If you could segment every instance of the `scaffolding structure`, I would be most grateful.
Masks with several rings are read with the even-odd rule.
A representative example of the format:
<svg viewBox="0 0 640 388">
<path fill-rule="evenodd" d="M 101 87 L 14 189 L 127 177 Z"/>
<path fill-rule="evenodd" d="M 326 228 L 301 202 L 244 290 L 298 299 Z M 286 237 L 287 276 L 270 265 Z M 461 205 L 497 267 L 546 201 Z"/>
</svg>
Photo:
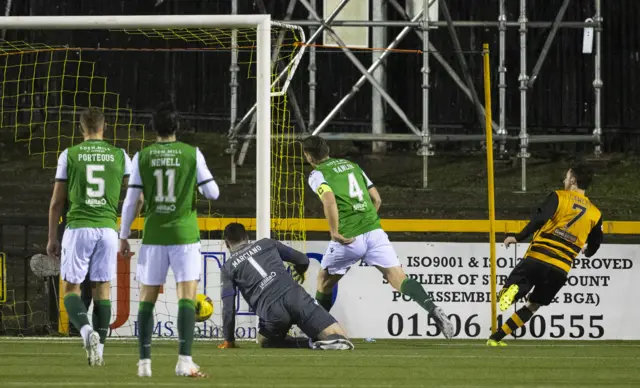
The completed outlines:
<svg viewBox="0 0 640 388">
<path fill-rule="evenodd" d="M 512 141 L 520 143 L 517 157 L 521 162 L 521 191 L 527 191 L 527 160 L 530 156 L 528 145 L 538 143 L 581 142 L 593 142 L 595 157 L 601 156 L 601 95 L 603 84 L 601 76 L 602 30 L 601 0 L 593 0 L 595 14 L 584 22 L 562 21 L 571 1 L 564 0 L 553 21 L 528 21 L 527 0 L 519 0 L 519 17 L 517 21 L 507 21 L 506 0 L 500 0 L 497 21 L 461 21 L 452 19 L 447 0 L 423 0 L 422 9 L 410 16 L 398 0 L 371 0 L 373 21 L 334 20 L 351 0 L 343 0 L 324 19 L 319 16 L 315 0 L 289 0 L 284 22 L 309 27 L 309 37 L 305 43 L 309 46 L 309 113 L 306 121 L 291 87 L 287 92 L 298 130 L 297 139 L 311 135 L 319 135 L 328 140 L 372 141 L 374 152 L 383 150 L 385 142 L 417 142 L 421 144 L 418 154 L 423 158 L 423 188 L 428 188 L 428 158 L 433 155 L 433 143 L 451 141 L 467 141 L 480 142 L 485 140 L 485 134 L 433 135 L 429 125 L 430 59 L 434 57 L 474 106 L 480 123 L 485 122 L 485 111 L 476 89 L 462 50 L 456 29 L 474 27 L 497 28 L 499 32 L 499 80 L 498 123 L 493 122 L 494 142 L 500 153 L 506 153 L 506 143 Z M 591 135 L 529 135 L 527 128 L 527 92 L 533 87 L 560 28 L 594 29 L 594 128 Z M 385 90 L 384 60 L 412 30 L 422 41 L 423 65 L 422 70 L 422 124 L 420 128 L 411 121 L 403 110 Z M 312 44 L 326 31 L 338 45 L 340 49 L 362 74 L 349 93 L 342 98 L 324 119 L 317 124 L 316 103 L 317 78 L 316 49 Z M 354 96 L 367 80 L 372 86 L 372 133 L 322 133 L 342 107 Z M 506 92 L 507 88 L 505 58 L 506 33 L 509 28 L 518 28 L 520 37 L 520 72 L 519 77 L 520 103 L 520 130 L 517 136 L 508 134 L 506 127 Z M 237 120 L 237 74 L 239 70 L 236 53 L 232 55 L 231 72 L 231 125 L 229 134 L 232 163 L 232 182 L 235 182 L 235 164 L 242 165 L 255 129 L 255 119 L 250 111 L 241 120 Z M 339 26 L 374 28 L 372 47 L 387 47 L 382 51 L 374 52 L 372 63 L 367 69 L 331 28 Z M 451 38 L 461 73 L 457 72 L 430 42 L 429 35 L 435 27 L 445 27 Z M 527 42 L 528 30 L 534 28 L 551 29 L 530 75 L 527 64 Z M 383 100 L 398 115 L 410 132 L 406 134 L 384 134 Z M 299 3 L 309 12 L 309 20 L 290 20 L 294 10 Z M 444 20 L 432 21 L 426 11 L 437 2 Z M 403 17 L 404 21 L 387 21 L 384 17 L 388 5 Z M 403 27 L 400 33 L 388 44 L 384 27 Z M 264 0 L 256 0 L 261 12 L 267 13 Z M 233 13 L 237 13 L 239 0 L 232 0 Z M 250 122 L 247 133 L 239 133 Z M 244 140 L 242 147 L 237 149 L 238 140 Z"/>
</svg>

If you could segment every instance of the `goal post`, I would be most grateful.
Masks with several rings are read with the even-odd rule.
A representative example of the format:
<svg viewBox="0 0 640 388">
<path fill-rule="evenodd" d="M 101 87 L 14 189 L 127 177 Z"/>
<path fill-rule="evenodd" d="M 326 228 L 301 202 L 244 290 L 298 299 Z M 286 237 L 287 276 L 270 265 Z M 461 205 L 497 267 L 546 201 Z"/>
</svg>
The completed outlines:
<svg viewBox="0 0 640 388">
<path fill-rule="evenodd" d="M 301 143 L 294 139 L 286 92 L 305 51 L 305 34 L 300 26 L 271 21 L 270 15 L 172 15 L 168 16 L 106 16 L 0 17 L 0 28 L 10 30 L 109 31 L 108 43 L 103 45 L 99 34 L 88 35 L 88 39 L 75 40 L 73 36 L 51 34 L 38 42 L 35 34 L 24 39 L 25 34 L 10 32 L 10 38 L 0 40 L 0 129 L 14 131 L 15 142 L 27 142 L 29 155 L 42 156 L 42 168 L 54 168 L 58 156 L 65 148 L 81 142 L 78 118 L 81 108 L 98 107 L 105 113 L 105 140 L 133 155 L 154 140 L 153 134 L 145 130 L 148 110 L 159 101 L 137 95 L 156 92 L 153 97 L 162 98 L 167 89 L 153 88 L 160 82 L 167 82 L 162 72 L 146 72 L 143 81 L 151 84 L 125 83 L 131 74 L 130 63 L 142 68 L 157 63 L 148 57 L 174 51 L 172 73 L 181 83 L 172 89 L 180 99 L 197 98 L 190 112 L 207 120 L 196 141 L 206 156 L 208 150 L 219 164 L 218 146 L 226 134 L 209 130 L 218 118 L 234 109 L 246 111 L 245 118 L 253 116 L 256 122 L 255 165 L 244 177 L 244 185 L 228 186 L 226 197 L 243 199 L 245 209 L 232 210 L 228 213 L 214 201 L 199 199 L 196 204 L 202 241 L 202 278 L 197 291 L 212 297 L 215 307 L 212 317 L 198 326 L 205 334 L 220 327 L 221 315 L 219 269 L 229 254 L 220 238 L 220 232 L 230 220 L 242 223 L 259 238 L 273 237 L 291 243 L 304 242 L 304 162 Z M 110 337 L 126 337 L 134 336 L 137 329 L 137 304 L 139 292 L 135 278 L 135 255 L 130 261 L 119 259 L 116 279 L 111 283 L 113 308 Z M 177 294 L 171 273 L 154 309 L 156 322 L 176 323 Z M 255 333 L 256 316 L 239 298 L 236 307 L 238 313 L 237 328 Z M 24 309 L 25 322 L 10 329 L 17 333 L 31 333 L 50 324 Z M 242 98 L 235 106 L 226 104 L 223 82 L 228 76 L 231 84 L 242 90 Z M 67 335 L 69 328 L 60 294 L 58 331 Z M 136 220 L 131 245 L 139 246 L 140 219 Z M 185 127 L 199 129 L 192 124 L 188 115 L 184 117 Z M 229 71 L 221 66 L 226 58 L 232 59 Z M 177 105 L 190 106 L 188 101 L 178 101 Z M 250 211 L 255 206 L 255 212 L 249 217 L 243 211 Z M 193 61 L 188 55 L 198 55 L 199 61 Z M 117 70 L 107 71 L 105 63 Z M 121 62 L 119 52 L 128 57 Z M 218 338 L 213 334 L 199 338 Z M 38 313 L 47 307 L 36 306 Z M 16 289 L 16 284 L 10 283 L 10 290 Z M 20 296 L 11 296 L 21 304 Z M 246 77 L 238 77 L 246 69 Z"/>
<path fill-rule="evenodd" d="M 271 92 L 271 16 L 262 14 L 257 15 L 182 15 L 100 16 L 87 15 L 77 16 L 10 16 L 0 17 L 0 29 L 27 30 L 31 29 L 48 30 L 76 30 L 80 29 L 93 30 L 124 29 L 219 28 L 256 28 L 256 116 L 257 120 L 256 139 L 256 233 L 257 239 L 270 237 L 271 219 L 270 205 L 271 179 L 271 110 L 270 106 Z"/>
</svg>

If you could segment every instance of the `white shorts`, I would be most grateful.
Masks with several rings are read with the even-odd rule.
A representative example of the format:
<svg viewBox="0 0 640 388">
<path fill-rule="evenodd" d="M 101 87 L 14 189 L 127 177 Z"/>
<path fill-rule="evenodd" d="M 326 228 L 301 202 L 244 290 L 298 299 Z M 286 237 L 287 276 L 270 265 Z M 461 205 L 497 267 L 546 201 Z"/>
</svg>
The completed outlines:
<svg viewBox="0 0 640 388">
<path fill-rule="evenodd" d="M 138 256 L 138 261 L 136 275 L 137 281 L 142 284 L 152 286 L 159 286 L 165 284 L 168 271 L 170 267 L 177 283 L 189 281 L 199 280 L 200 276 L 202 260 L 200 250 L 200 243 L 178 245 L 154 245 L 142 244 Z"/>
<path fill-rule="evenodd" d="M 80 284 L 84 282 L 88 273 L 91 281 L 102 282 L 110 281 L 115 277 L 118 247 L 118 234 L 114 229 L 108 228 L 78 228 L 64 230 L 61 248 L 61 273 L 64 280 L 73 284 Z"/>
<path fill-rule="evenodd" d="M 344 275 L 352 265 L 362 259 L 368 266 L 376 266 L 384 268 L 398 267 L 400 264 L 395 251 L 388 238 L 388 235 L 381 229 L 377 229 L 357 236 L 354 242 L 348 245 L 343 245 L 337 242 L 331 241 L 323 257 L 321 265 L 330 275 Z"/>
</svg>

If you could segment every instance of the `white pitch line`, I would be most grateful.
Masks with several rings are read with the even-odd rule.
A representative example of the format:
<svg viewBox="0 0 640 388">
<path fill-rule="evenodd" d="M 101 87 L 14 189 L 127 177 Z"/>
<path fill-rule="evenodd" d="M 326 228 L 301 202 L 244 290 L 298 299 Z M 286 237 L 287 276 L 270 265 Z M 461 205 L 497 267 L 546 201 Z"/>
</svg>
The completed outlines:
<svg viewBox="0 0 640 388">
<path fill-rule="evenodd" d="M 43 382 L 39 380 L 3 383 L 3 387 L 10 386 L 21 387 L 25 386 L 56 387 L 72 387 L 77 386 L 81 387 L 88 386 L 136 386 L 147 385 L 173 387 L 174 386 L 183 386 L 184 383 L 177 382 L 173 383 L 152 381 L 148 379 L 141 379 L 137 382 Z M 310 384 L 310 386 L 321 388 L 347 388 L 356 387 L 379 388 L 393 388 L 394 384 L 370 384 L 345 384 L 341 385 L 331 384 Z M 189 386 L 194 382 L 196 386 L 200 382 L 207 383 L 207 386 L 222 387 L 255 387 L 255 384 L 243 383 L 217 383 L 213 380 L 207 378 L 203 379 L 189 379 Z M 289 388 L 299 388 L 300 384 L 284 384 L 280 383 L 274 384 L 268 384 L 260 383 L 260 387 Z M 412 388 L 419 388 L 426 387 L 426 385 L 403 385 L 403 387 Z M 473 388 L 481 386 L 455 386 L 457 388 Z M 453 388 L 454 386 L 448 386 Z"/>
<path fill-rule="evenodd" d="M 528 347 L 551 348 L 600 348 L 605 347 L 609 348 L 624 347 L 640 347 L 640 342 L 635 340 L 629 341 L 634 343 L 609 343 L 598 341 L 584 341 L 584 343 L 552 343 L 555 341 L 550 340 L 545 343 L 530 343 L 533 341 L 525 340 L 523 341 L 513 340 L 508 343 L 514 348 Z M 469 343 L 459 343 L 455 340 L 451 342 L 435 342 L 431 343 L 431 340 L 406 340 L 406 342 L 400 340 L 389 343 L 366 343 L 367 349 L 372 349 L 377 346 L 384 347 L 391 346 L 395 349 L 406 349 L 405 345 L 419 344 L 425 347 L 420 350 L 430 347 L 467 348 L 485 348 L 486 346 L 483 342 Z M 12 344 L 29 342 L 30 343 L 49 344 L 59 342 L 65 343 L 70 342 L 79 342 L 82 340 L 78 337 L 56 337 L 48 339 L 44 339 L 40 337 L 23 337 L 19 339 L 11 337 L 0 337 L 0 343 Z M 113 341 L 119 344 L 125 344 L 130 341 L 133 345 L 137 339 L 129 338 L 119 338 L 108 338 L 108 341 Z M 222 339 L 197 339 L 193 342 L 197 344 L 214 343 L 222 342 Z M 153 337 L 153 342 L 167 343 L 168 342 L 177 342 L 178 338 L 157 338 Z M 239 341 L 241 343 L 253 343 L 254 339 L 253 340 Z M 357 339 L 354 342 L 359 345 L 361 342 Z"/>
<path fill-rule="evenodd" d="M 3 387 L 7 386 L 20 387 L 30 387 L 34 386 L 49 387 L 76 387 L 97 386 L 118 387 L 141 386 L 182 387 L 185 383 L 158 382 L 147 379 L 136 382 L 43 382 L 39 380 L 4 383 Z M 314 384 L 308 381 L 304 386 L 320 388 L 355 388 L 359 387 L 366 388 L 392 388 L 397 387 L 397 384 L 372 384 L 368 383 L 362 384 L 353 383 L 349 384 Z M 221 383 L 211 379 L 206 378 L 204 379 L 189 379 L 189 385 L 201 386 L 204 385 L 211 387 L 225 387 L 252 388 L 256 386 L 254 383 Z M 445 385 L 439 387 L 441 388 L 480 388 L 495 387 L 495 383 L 489 383 L 485 385 Z M 300 388 L 300 384 L 266 384 L 262 382 L 259 387 L 266 388 Z M 424 388 L 432 386 L 430 385 L 423 385 L 403 384 L 403 388 Z M 548 388 L 548 385 L 541 385 L 533 387 L 542 388 Z M 525 387 L 517 385 L 513 388 Z M 570 385 L 570 382 L 565 383 Z"/>
<path fill-rule="evenodd" d="M 337 354 L 354 354 L 353 357 L 360 358 L 395 358 L 418 359 L 444 358 L 453 359 L 513 359 L 513 355 L 459 355 L 437 354 L 380 354 L 364 353 L 355 351 L 357 353 L 351 353 L 341 352 Z M 220 351 L 215 354 L 198 354 L 197 358 L 218 358 L 222 357 L 231 358 L 302 358 L 321 357 L 329 352 L 314 352 L 310 354 L 291 353 L 287 354 L 281 353 L 276 354 L 272 353 L 263 354 L 245 354 L 226 350 L 228 351 Z M 54 357 L 69 356 L 83 356 L 82 351 L 76 352 L 38 352 L 34 354 L 33 352 L 0 352 L 3 357 L 27 356 L 36 359 L 40 356 Z M 587 360 L 601 360 L 605 359 L 618 360 L 640 360 L 640 356 L 562 356 L 563 359 Z M 105 358 L 114 357 L 138 357 L 137 353 L 108 353 L 108 350 L 105 354 Z M 527 359 L 550 359 L 557 360 L 558 356 L 526 356 Z M 176 354 L 154 354 L 154 357 L 176 357 Z"/>
<path fill-rule="evenodd" d="M 183 386 L 184 383 L 158 382 L 147 379 L 136 382 L 43 382 L 39 380 L 4 383 L 3 386 L 26 387 L 38 386 L 45 387 L 60 387 L 113 386 L 117 387 L 140 386 L 150 385 L 164 387 L 168 387 Z M 347 384 L 314 384 L 308 381 L 304 386 L 320 388 L 352 388 L 356 387 L 369 388 L 392 388 L 397 387 L 397 384 L 372 384 L 368 383 L 360 384 L 355 383 Z M 189 379 L 189 385 L 194 385 L 198 386 L 206 384 L 207 386 L 218 387 L 236 387 L 240 388 L 247 387 L 256 387 L 255 383 L 220 383 L 206 377 L 205 379 Z M 259 387 L 266 388 L 300 388 L 300 384 L 270 384 L 262 382 Z M 440 386 L 440 388 L 481 388 L 494 387 L 495 383 L 489 383 L 486 385 L 448 385 Z M 424 385 L 403 384 L 403 388 L 425 388 L 430 386 Z M 550 387 L 546 385 L 534 386 L 543 388 Z M 513 386 L 516 388 L 525 386 Z"/>
</svg>

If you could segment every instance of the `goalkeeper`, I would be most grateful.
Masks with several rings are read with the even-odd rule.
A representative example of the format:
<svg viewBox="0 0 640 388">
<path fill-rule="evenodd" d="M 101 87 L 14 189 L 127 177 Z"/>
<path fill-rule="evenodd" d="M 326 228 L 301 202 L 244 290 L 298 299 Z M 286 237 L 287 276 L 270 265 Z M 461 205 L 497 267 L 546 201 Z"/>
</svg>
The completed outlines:
<svg viewBox="0 0 640 388">
<path fill-rule="evenodd" d="M 219 348 L 235 348 L 235 298 L 237 288 L 259 318 L 258 342 L 265 348 L 308 348 L 330 350 L 352 350 L 353 346 L 336 320 L 313 299 L 289 274 L 282 261 L 293 263 L 296 274 L 302 277 L 309 267 L 309 259 L 305 254 L 274 240 L 266 238 L 249 244 L 247 233 L 243 225 L 238 223 L 230 223 L 224 230 L 225 243 L 231 254 L 221 269 L 224 342 Z M 295 338 L 286 334 L 294 323 L 310 338 Z"/>
</svg>

